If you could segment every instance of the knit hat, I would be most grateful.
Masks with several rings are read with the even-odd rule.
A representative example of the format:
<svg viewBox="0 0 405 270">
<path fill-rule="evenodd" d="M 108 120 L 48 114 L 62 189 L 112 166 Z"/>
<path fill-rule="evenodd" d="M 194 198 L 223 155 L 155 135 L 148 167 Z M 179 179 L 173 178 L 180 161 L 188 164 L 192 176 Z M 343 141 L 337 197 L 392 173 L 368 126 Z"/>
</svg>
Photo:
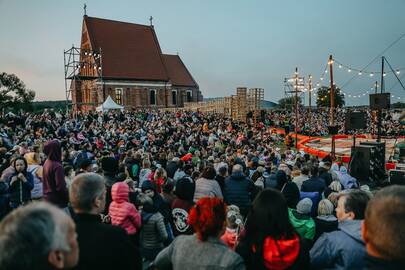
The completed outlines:
<svg viewBox="0 0 405 270">
<path fill-rule="evenodd" d="M 311 213 L 312 203 L 311 199 L 307 198 L 303 198 L 305 199 L 300 200 L 297 205 L 297 212 L 301 214 L 309 214 Z"/>
</svg>

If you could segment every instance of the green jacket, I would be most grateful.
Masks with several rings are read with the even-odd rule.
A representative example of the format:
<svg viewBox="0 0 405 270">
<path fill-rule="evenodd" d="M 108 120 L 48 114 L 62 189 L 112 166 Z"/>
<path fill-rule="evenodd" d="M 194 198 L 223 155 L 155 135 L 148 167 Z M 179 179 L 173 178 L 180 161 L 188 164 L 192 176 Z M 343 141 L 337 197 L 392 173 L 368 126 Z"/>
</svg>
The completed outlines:
<svg viewBox="0 0 405 270">
<path fill-rule="evenodd" d="M 289 208 L 289 218 L 291 223 L 295 229 L 298 234 L 302 237 L 308 239 L 313 240 L 313 239 L 315 235 L 315 223 L 313 219 L 309 216 L 305 215 L 299 213 L 294 209 Z"/>
</svg>

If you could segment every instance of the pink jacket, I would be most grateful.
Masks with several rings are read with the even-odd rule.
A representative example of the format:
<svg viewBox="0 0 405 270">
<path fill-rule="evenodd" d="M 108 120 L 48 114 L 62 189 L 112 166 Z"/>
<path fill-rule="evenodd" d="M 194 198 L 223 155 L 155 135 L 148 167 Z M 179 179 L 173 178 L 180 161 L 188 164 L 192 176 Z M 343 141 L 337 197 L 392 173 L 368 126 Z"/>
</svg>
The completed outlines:
<svg viewBox="0 0 405 270">
<path fill-rule="evenodd" d="M 136 234 L 141 225 L 141 217 L 135 206 L 131 203 L 128 202 L 129 192 L 129 188 L 127 184 L 123 182 L 118 182 L 113 185 L 111 193 L 112 195 L 112 201 L 109 207 L 109 216 L 110 214 L 112 224 L 124 228 L 128 234 Z"/>
</svg>

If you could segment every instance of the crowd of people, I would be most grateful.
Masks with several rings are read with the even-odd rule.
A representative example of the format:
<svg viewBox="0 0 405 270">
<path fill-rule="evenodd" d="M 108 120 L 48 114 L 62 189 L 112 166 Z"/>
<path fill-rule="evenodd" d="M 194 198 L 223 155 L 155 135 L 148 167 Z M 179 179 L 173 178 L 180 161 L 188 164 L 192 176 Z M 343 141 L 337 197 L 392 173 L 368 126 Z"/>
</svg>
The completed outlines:
<svg viewBox="0 0 405 270">
<path fill-rule="evenodd" d="M 325 136 L 329 134 L 328 126 L 330 125 L 330 110 L 324 108 L 312 109 L 311 112 L 307 109 L 299 108 L 298 125 L 298 129 L 300 134 L 312 136 Z M 338 134 L 343 134 L 347 133 L 352 134 L 353 130 L 346 130 L 345 123 L 346 113 L 350 111 L 358 111 L 365 112 L 365 123 L 366 129 L 355 131 L 360 134 L 371 134 L 377 137 L 378 129 L 378 117 L 377 112 L 369 109 L 360 109 L 336 108 L 334 114 L 335 120 L 334 124 L 338 126 Z M 401 110 L 391 110 L 387 111 L 383 111 L 381 117 L 381 136 L 391 137 L 404 136 L 405 134 L 405 129 L 403 124 L 400 120 L 401 114 Z M 295 131 L 295 115 L 294 111 L 290 111 L 282 110 L 283 111 L 273 110 L 267 117 L 267 121 L 273 126 L 282 128 L 286 128 L 290 131 Z"/>
<path fill-rule="evenodd" d="M 329 157 L 322 159 L 282 146 L 284 139 L 270 128 L 278 118 L 269 114 L 266 122 L 256 126 L 235 122 L 219 115 L 194 112 L 168 112 L 134 111 L 135 112 L 80 113 L 72 117 L 67 114 L 48 112 L 36 115 L 26 114 L 0 118 L 0 269 L 232 269 L 405 269 L 405 187 L 393 186 L 372 192 L 349 174 L 345 164 L 338 164 Z M 284 121 L 291 121 L 289 114 L 284 114 Z"/>
</svg>

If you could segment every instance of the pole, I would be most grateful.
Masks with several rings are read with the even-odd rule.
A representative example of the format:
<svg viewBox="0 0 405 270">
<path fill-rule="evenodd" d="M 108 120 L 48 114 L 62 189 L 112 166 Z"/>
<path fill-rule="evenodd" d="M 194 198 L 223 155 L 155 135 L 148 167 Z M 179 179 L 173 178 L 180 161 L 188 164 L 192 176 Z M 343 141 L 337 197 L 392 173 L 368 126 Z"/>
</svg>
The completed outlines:
<svg viewBox="0 0 405 270">
<path fill-rule="evenodd" d="M 312 92 L 311 94 L 312 86 L 312 75 L 309 75 L 309 85 L 308 89 L 309 99 L 309 121 L 312 122 L 311 119 L 311 109 L 312 111 L 311 102 L 311 96 Z"/>
<path fill-rule="evenodd" d="M 335 103 L 334 96 L 335 98 L 334 91 L 333 72 L 333 58 L 331 54 L 329 57 L 328 65 L 329 63 L 330 82 L 330 126 L 333 127 L 334 127 L 334 111 Z M 332 134 L 332 141 L 331 150 L 331 154 L 333 161 L 335 158 L 335 136 L 336 135 Z"/>
<path fill-rule="evenodd" d="M 378 109 L 377 114 L 378 114 L 377 125 L 377 142 L 381 142 L 381 136 L 382 120 L 381 113 L 382 115 L 382 110 L 380 109 Z M 381 86 L 380 91 L 381 89 L 381 94 L 385 91 L 384 86 L 384 66 L 385 58 L 386 57 L 382 56 L 382 63 L 381 80 Z"/>
<path fill-rule="evenodd" d="M 295 73 L 295 147 L 297 151 L 298 139 L 298 134 L 297 136 L 298 130 L 298 69 L 296 66 Z"/>
</svg>

